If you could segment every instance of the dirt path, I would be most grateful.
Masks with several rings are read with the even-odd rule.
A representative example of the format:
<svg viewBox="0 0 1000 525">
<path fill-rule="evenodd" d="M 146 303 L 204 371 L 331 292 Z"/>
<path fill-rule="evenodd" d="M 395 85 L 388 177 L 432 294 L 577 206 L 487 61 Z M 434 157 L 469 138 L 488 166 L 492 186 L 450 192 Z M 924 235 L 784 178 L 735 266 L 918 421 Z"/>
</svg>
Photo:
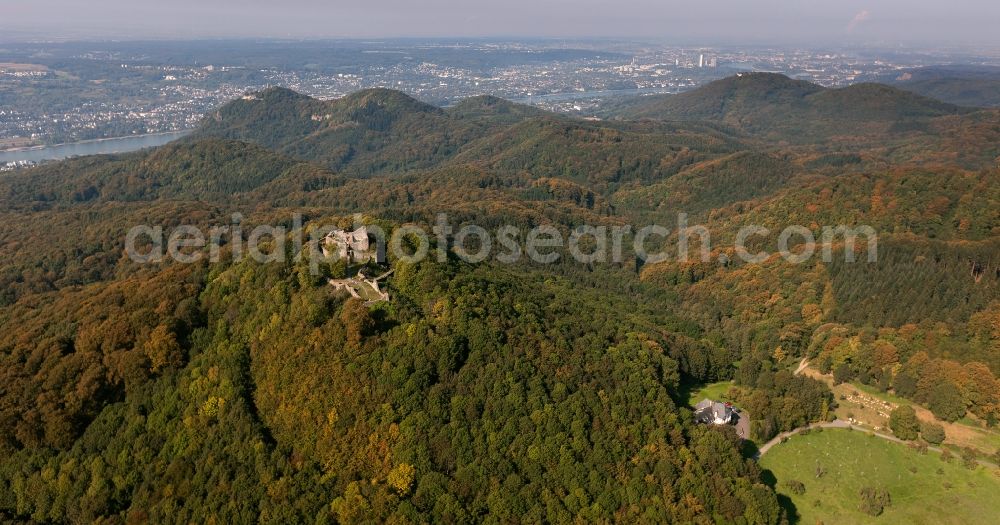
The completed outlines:
<svg viewBox="0 0 1000 525">
<path fill-rule="evenodd" d="M 837 428 L 848 429 L 876 436 L 876 437 L 904 445 L 908 445 L 913 442 L 905 441 L 890 435 L 884 434 L 851 424 L 843 420 L 838 419 L 834 421 L 826 423 L 816 423 L 787 432 L 782 433 L 777 436 L 760 447 L 757 454 L 754 459 L 759 460 L 761 456 L 784 439 L 809 429 L 824 428 Z M 983 459 L 977 459 L 978 463 L 985 467 L 994 468 L 998 468 L 998 465 Z M 928 446 L 927 450 L 937 453 L 944 452 L 941 448 L 933 446 Z"/>
<path fill-rule="evenodd" d="M 783 439 L 799 433 L 807 429 L 820 428 L 850 428 L 854 430 L 871 434 L 883 439 L 905 445 L 909 443 L 893 436 L 853 424 L 840 418 L 827 423 L 816 423 L 780 434 L 760 447 L 755 459 L 759 459 L 764 454 Z M 817 370 L 810 368 L 807 359 L 803 357 L 794 373 L 796 375 L 804 374 L 827 383 L 833 388 L 837 388 L 833 385 L 832 376 L 820 374 Z M 929 410 L 916 404 L 912 404 L 920 421 L 932 421 L 943 425 L 947 429 L 953 429 L 948 432 L 949 439 L 958 433 L 951 427 L 957 427 L 957 425 L 944 422 L 937 422 Z M 997 468 L 994 463 L 984 460 L 979 460 L 980 465 Z M 940 453 L 943 449 L 929 445 L 928 450 Z M 843 388 L 857 388 L 849 384 L 843 384 Z M 896 404 L 891 404 L 894 409 Z"/>
<path fill-rule="evenodd" d="M 785 432 L 779 434 L 759 448 L 755 459 L 758 459 L 773 447 L 784 439 L 808 429 L 823 428 L 848 428 L 853 426 L 849 422 L 838 419 L 832 422 L 816 423 L 806 426 L 797 428 L 791 431 Z"/>
<path fill-rule="evenodd" d="M 900 404 L 865 392 L 860 386 L 850 383 L 834 384 L 832 374 L 822 374 L 808 363 L 804 366 L 800 363 L 797 373 L 822 381 L 828 384 L 837 398 L 846 401 L 837 412 L 837 416 L 846 419 L 847 415 L 853 414 L 855 421 L 880 430 L 887 428 L 889 413 Z M 991 455 L 997 448 L 993 441 L 995 433 L 986 429 L 976 428 L 962 424 L 937 420 L 930 410 L 914 402 L 907 401 L 906 404 L 912 407 L 921 422 L 931 422 L 941 425 L 946 429 L 947 443 L 960 447 L 972 447 Z"/>
<path fill-rule="evenodd" d="M 843 420 L 838 419 L 832 422 L 822 423 L 816 423 L 789 431 L 780 434 L 760 447 L 757 457 L 758 458 L 784 439 L 799 433 L 808 429 L 824 428 L 840 428 L 845 429 L 849 428 L 855 431 L 871 434 L 883 439 L 906 445 L 908 442 L 902 440 L 893 436 L 884 434 L 855 425 Z M 927 449 L 936 452 L 941 452 L 941 448 L 930 446 Z"/>
</svg>

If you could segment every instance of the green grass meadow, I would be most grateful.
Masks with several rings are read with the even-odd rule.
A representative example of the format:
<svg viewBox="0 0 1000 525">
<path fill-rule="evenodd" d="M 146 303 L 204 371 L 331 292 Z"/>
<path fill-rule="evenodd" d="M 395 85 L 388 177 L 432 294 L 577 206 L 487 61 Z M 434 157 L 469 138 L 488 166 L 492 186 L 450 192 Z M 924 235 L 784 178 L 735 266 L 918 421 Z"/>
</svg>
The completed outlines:
<svg viewBox="0 0 1000 525">
<path fill-rule="evenodd" d="M 994 524 L 1000 517 L 1000 476 L 997 470 L 980 466 L 974 471 L 966 469 L 957 457 L 947 464 L 934 451 L 923 455 L 903 445 L 867 435 L 862 432 L 839 429 L 828 429 L 792 437 L 785 443 L 777 445 L 760 460 L 762 468 L 770 470 L 776 479 L 778 492 L 792 501 L 800 518 L 794 522 L 812 525 L 816 523 L 835 524 L 861 523 L 894 524 Z M 872 517 L 859 511 L 859 491 L 866 486 L 884 487 L 891 495 L 891 505 L 879 517 Z M 789 480 L 801 481 L 807 489 L 803 495 L 793 495 L 784 484 Z M 816 478 L 817 463 L 826 471 L 822 477 Z"/>
<path fill-rule="evenodd" d="M 716 401 L 733 401 L 727 394 L 730 389 L 734 387 L 733 381 L 725 381 L 716 383 L 704 385 L 691 389 L 688 395 L 688 402 L 689 406 L 693 406 L 697 403 L 707 398 Z"/>
</svg>

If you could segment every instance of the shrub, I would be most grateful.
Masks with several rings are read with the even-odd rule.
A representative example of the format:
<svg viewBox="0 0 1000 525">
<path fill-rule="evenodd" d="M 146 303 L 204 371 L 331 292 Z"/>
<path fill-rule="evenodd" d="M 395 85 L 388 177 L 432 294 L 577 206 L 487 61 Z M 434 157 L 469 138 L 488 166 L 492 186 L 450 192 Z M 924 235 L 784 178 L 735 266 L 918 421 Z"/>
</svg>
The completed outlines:
<svg viewBox="0 0 1000 525">
<path fill-rule="evenodd" d="M 962 457 L 963 463 L 965 467 L 971 470 L 975 470 L 979 466 L 978 459 L 979 454 L 975 449 L 967 447 L 963 449 Z"/>
<path fill-rule="evenodd" d="M 942 444 L 946 436 L 944 427 L 939 424 L 931 422 L 923 422 L 921 426 L 920 432 L 923 439 L 929 443 L 936 445 Z"/>
<path fill-rule="evenodd" d="M 787 480 L 784 485 L 787 489 L 792 493 L 796 495 L 803 495 L 806 490 L 805 485 L 801 482 L 797 480 Z"/>
<path fill-rule="evenodd" d="M 859 510 L 871 516 L 878 516 L 882 514 L 885 508 L 891 505 L 891 499 L 889 493 L 886 489 L 873 487 L 863 487 L 860 492 L 861 502 Z"/>
</svg>

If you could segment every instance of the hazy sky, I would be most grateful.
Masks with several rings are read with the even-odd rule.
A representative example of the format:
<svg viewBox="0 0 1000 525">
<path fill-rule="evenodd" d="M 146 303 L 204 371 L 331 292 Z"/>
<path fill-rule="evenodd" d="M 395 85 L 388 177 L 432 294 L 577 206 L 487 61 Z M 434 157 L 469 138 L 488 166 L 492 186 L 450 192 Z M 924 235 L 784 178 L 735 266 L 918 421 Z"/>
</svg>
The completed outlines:
<svg viewBox="0 0 1000 525">
<path fill-rule="evenodd" d="M 1000 0 L 710 0 L 698 2 L 679 0 L 510 0 L 486 2 L 471 0 L 380 0 L 352 1 L 292 0 L 0 0 L 0 37 L 26 33 L 51 37 L 142 37 L 171 38 L 248 36 L 271 37 L 514 36 L 569 37 L 628 37 L 710 42 L 727 41 L 803 41 L 856 43 L 877 41 L 912 43 L 948 42 L 1000 46 Z"/>
</svg>

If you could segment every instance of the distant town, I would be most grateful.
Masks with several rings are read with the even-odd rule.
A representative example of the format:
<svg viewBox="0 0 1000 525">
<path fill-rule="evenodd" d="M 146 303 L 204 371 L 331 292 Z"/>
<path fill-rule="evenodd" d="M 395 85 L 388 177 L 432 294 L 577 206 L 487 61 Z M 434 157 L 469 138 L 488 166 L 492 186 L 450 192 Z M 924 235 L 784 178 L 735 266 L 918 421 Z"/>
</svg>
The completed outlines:
<svg viewBox="0 0 1000 525">
<path fill-rule="evenodd" d="M 380 87 L 398 89 L 430 103 L 447 105 L 468 96 L 490 94 L 550 110 L 587 116 L 604 100 L 627 95 L 680 92 L 741 71 L 773 71 L 826 86 L 840 86 L 863 81 L 891 79 L 905 74 L 906 69 L 941 63 L 1000 64 L 1000 56 L 978 56 L 967 51 L 901 52 L 760 48 L 746 49 L 667 46 L 612 42 L 387 42 L 341 42 L 273 43 L 266 48 L 247 42 L 177 43 L 26 43 L 9 45 L 0 50 L 0 150 L 105 138 L 188 130 L 196 126 L 206 112 L 246 93 L 272 86 L 284 86 L 321 99 L 332 99 L 363 88 Z"/>
<path fill-rule="evenodd" d="M 13 161 L 4 162 L 0 163 L 0 172 L 4 172 L 16 170 L 16 169 L 32 167 L 36 165 L 35 161 L 23 160 Z"/>
</svg>

